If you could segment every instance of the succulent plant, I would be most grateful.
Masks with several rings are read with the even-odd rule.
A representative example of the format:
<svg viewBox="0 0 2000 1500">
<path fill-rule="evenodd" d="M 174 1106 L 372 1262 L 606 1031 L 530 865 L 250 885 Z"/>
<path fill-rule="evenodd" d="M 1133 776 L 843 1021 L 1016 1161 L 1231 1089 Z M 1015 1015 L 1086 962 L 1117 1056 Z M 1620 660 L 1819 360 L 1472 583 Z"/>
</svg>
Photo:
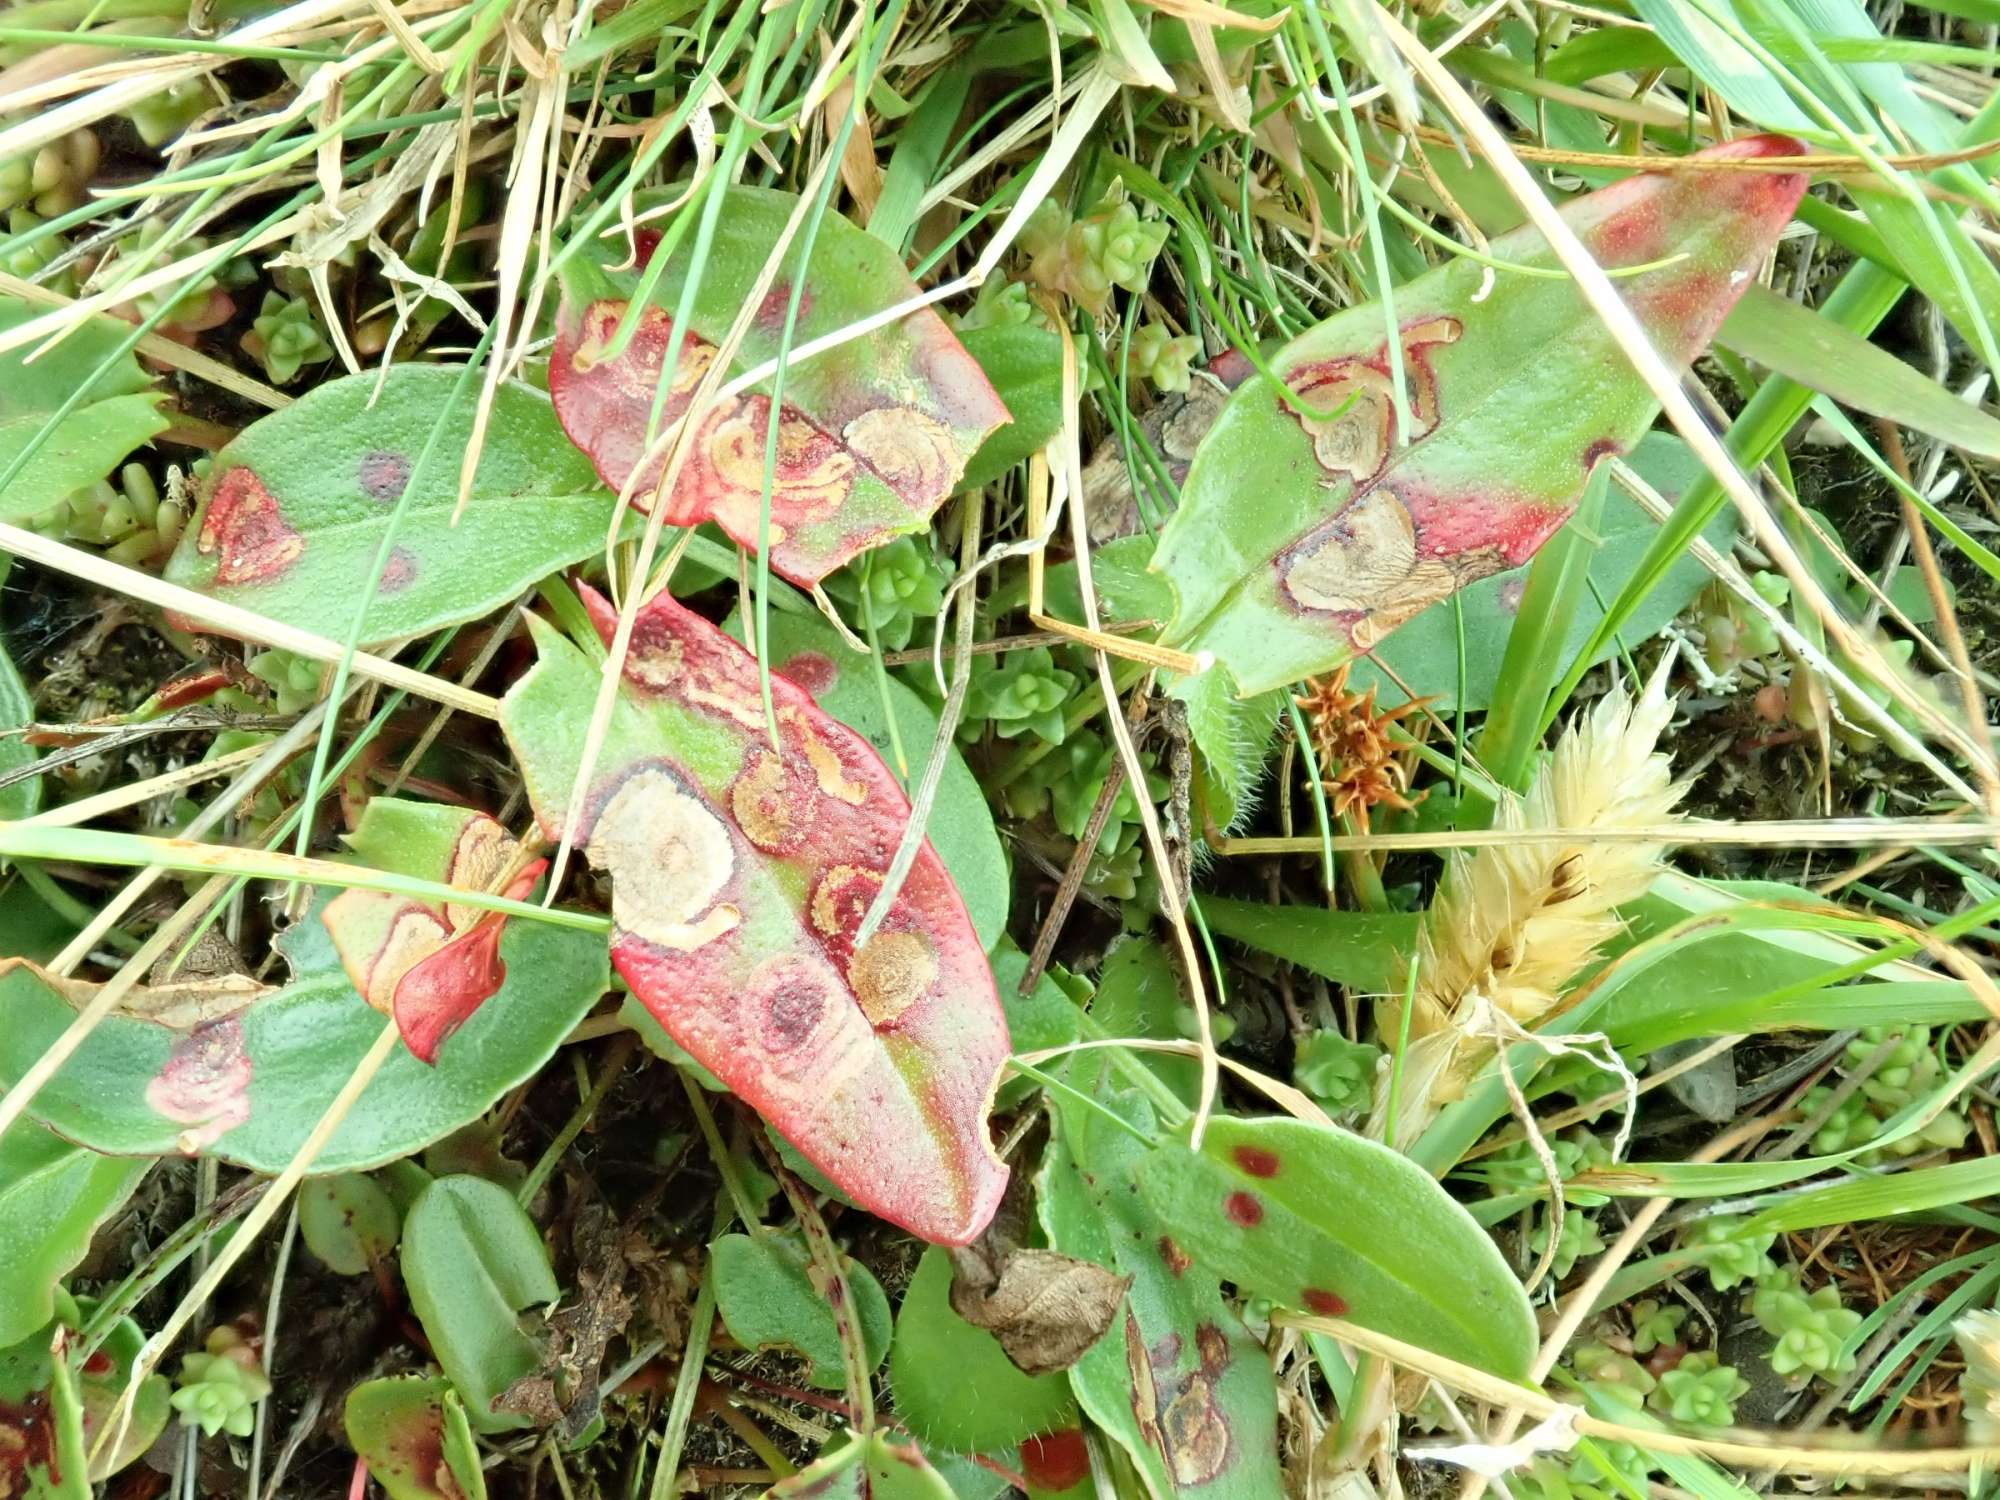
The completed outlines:
<svg viewBox="0 0 2000 1500">
<path fill-rule="evenodd" d="M 206 84 L 199 78 L 176 82 L 165 89 L 128 107 L 125 112 L 143 142 L 156 149 L 174 139 L 212 104 L 213 98 Z"/>
<path fill-rule="evenodd" d="M 1646 1354 L 1663 1347 L 1670 1348 L 1681 1343 L 1680 1331 L 1689 1316 L 1687 1307 L 1675 1304 L 1665 1304 L 1653 1299 L 1644 1299 L 1634 1304 L 1630 1311 L 1632 1326 L 1632 1346 L 1637 1353 Z"/>
<path fill-rule="evenodd" d="M 983 284 L 973 306 L 956 319 L 960 331 L 1002 326 L 1035 326 L 1053 330 L 1053 322 L 1046 310 L 1031 298 L 1028 284 L 996 274 Z"/>
<path fill-rule="evenodd" d="M 1880 1051 L 1883 1055 L 1854 1091 L 1841 1100 L 1814 1133 L 1813 1148 L 1823 1155 L 1859 1148 L 1878 1138 L 1890 1117 L 1935 1088 L 1945 1072 L 1931 1044 L 1931 1031 L 1925 1026 L 1866 1027 L 1845 1049 L 1839 1071 L 1855 1075 Z M 1971 1130 L 1964 1114 L 1946 1108 L 1920 1128 L 1860 1157 L 1867 1164 L 1936 1149 L 1955 1149 L 1963 1145 Z M 1804 1115 L 1811 1119 L 1836 1095 L 1835 1085 L 1821 1084 L 1808 1091 L 1799 1104 Z"/>
<path fill-rule="evenodd" d="M 85 192 L 98 167 L 102 152 L 96 136 L 88 129 L 78 129 L 44 145 L 31 156 L 25 155 L 0 163 L 0 208 L 10 209 L 25 205 L 42 218 L 53 218 L 77 208 L 85 201 Z"/>
<path fill-rule="evenodd" d="M 1572 1204 L 1563 1215 L 1562 1227 L 1551 1266 L 1552 1273 L 1558 1280 L 1567 1277 L 1579 1259 L 1602 1252 L 1606 1246 L 1594 1218 Z M 1545 1207 L 1530 1238 L 1530 1247 L 1539 1255 L 1547 1250 L 1549 1243 L 1549 1226 L 1552 1216 Z"/>
<path fill-rule="evenodd" d="M 1298 1045 L 1293 1066 L 1293 1082 L 1333 1114 L 1364 1108 L 1372 1098 L 1378 1062 L 1384 1053 L 1377 1045 L 1350 1041 L 1337 1030 L 1322 1027 L 1309 1035 Z"/>
<path fill-rule="evenodd" d="M 319 700 L 327 668 L 314 659 L 278 649 L 269 649 L 251 656 L 246 663 L 250 672 L 273 688 L 278 712 L 285 714 L 300 712 Z"/>
<path fill-rule="evenodd" d="M 1011 739 L 1030 732 L 1049 744 L 1060 744 L 1065 736 L 1064 708 L 1079 679 L 1076 674 L 1057 668 L 1052 652 L 1047 647 L 974 657 L 961 737 L 976 739 L 988 724 L 999 737 Z"/>
<path fill-rule="evenodd" d="M 1645 1366 L 1627 1354 L 1601 1341 L 1589 1341 L 1573 1347 L 1568 1362 L 1577 1379 L 1586 1386 L 1615 1391 L 1635 1404 L 1655 1389 L 1657 1379 Z"/>
<path fill-rule="evenodd" d="M 1733 1366 L 1721 1365 L 1712 1351 L 1686 1354 L 1675 1367 L 1661 1375 L 1648 1403 L 1680 1424 L 1711 1427 L 1726 1426 L 1734 1422 L 1734 1402 L 1750 1391 L 1752 1385 Z"/>
<path fill-rule="evenodd" d="M 872 628 L 875 640 L 885 649 L 899 650 L 910 645 L 919 621 L 935 618 L 942 606 L 947 577 L 927 546 L 906 535 L 869 552 L 827 578 L 827 591 L 851 610 L 855 627 L 866 633 Z"/>
<path fill-rule="evenodd" d="M 288 298 L 276 291 L 268 291 L 251 330 L 242 340 L 245 351 L 259 360 L 272 383 L 283 386 L 295 380 L 306 365 L 321 363 L 332 357 L 334 350 L 320 329 L 309 301 L 303 297 Z"/>
<path fill-rule="evenodd" d="M 1775 1240 L 1775 1232 L 1750 1230 L 1746 1219 L 1730 1216 L 1718 1216 L 1699 1220 L 1681 1231 L 1680 1245 L 1692 1261 L 1707 1271 L 1711 1285 L 1718 1291 L 1727 1291 L 1741 1283 L 1756 1280 L 1769 1273 L 1775 1266 L 1768 1253 Z"/>
<path fill-rule="evenodd" d="M 141 463 L 126 463 L 117 474 L 117 484 L 103 479 L 73 492 L 57 505 L 29 519 L 28 527 L 51 539 L 102 547 L 111 559 L 131 566 L 166 555 L 176 545 L 189 515 L 184 501 L 173 494 L 163 498 L 150 472 Z"/>
<path fill-rule="evenodd" d="M 1127 368 L 1134 377 L 1146 380 L 1162 392 L 1186 392 L 1191 384 L 1193 363 L 1201 353 L 1199 339 L 1193 335 L 1173 335 L 1162 323 L 1141 324 L 1131 335 L 1126 352 Z"/>
<path fill-rule="evenodd" d="M 170 1402 L 187 1425 L 199 1427 L 207 1437 L 223 1432 L 247 1438 L 254 1430 L 256 1405 L 271 1393 L 272 1386 L 254 1351 L 236 1330 L 226 1325 L 211 1332 L 206 1342 L 206 1351 L 185 1356 Z"/>
<path fill-rule="evenodd" d="M 1040 206 L 1025 225 L 1018 243 L 1029 260 L 1029 278 L 1042 288 L 1068 296 L 1092 314 L 1103 313 L 1115 286 L 1136 292 L 1144 289 L 1154 260 L 1165 243 L 1169 231 L 1165 222 L 1142 220 L 1130 202 L 1120 197 L 1105 198 L 1089 215 L 1073 220 L 1053 198 Z"/>
<path fill-rule="evenodd" d="M 1698 596 L 1693 607 L 1703 640 L 1703 654 L 1709 666 L 1718 673 L 1727 672 L 1746 661 L 1777 655 L 1781 647 L 1775 628 L 1765 617 L 1746 608 L 1735 595 L 1719 583 L 1713 583 Z M 1751 575 L 1750 582 L 1758 594 L 1774 607 L 1783 608 L 1790 600 L 1790 584 L 1783 575 L 1761 570 Z"/>
<path fill-rule="evenodd" d="M 1774 1372 L 1803 1381 L 1811 1376 L 1844 1373 L 1855 1368 L 1855 1354 L 1843 1351 L 1843 1343 L 1861 1323 L 1863 1315 L 1844 1306 L 1837 1287 L 1829 1283 L 1807 1292 L 1791 1268 L 1778 1268 L 1761 1277 L 1749 1303 L 1754 1318 L 1777 1342 L 1768 1359 Z"/>
</svg>

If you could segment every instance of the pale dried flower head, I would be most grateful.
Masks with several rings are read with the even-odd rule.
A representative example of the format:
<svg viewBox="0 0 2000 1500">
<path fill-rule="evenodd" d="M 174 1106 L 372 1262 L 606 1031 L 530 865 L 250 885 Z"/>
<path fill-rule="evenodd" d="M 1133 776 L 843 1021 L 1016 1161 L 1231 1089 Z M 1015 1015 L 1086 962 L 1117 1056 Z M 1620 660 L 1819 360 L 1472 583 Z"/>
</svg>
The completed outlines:
<svg viewBox="0 0 2000 1500">
<path fill-rule="evenodd" d="M 1642 895 L 1657 874 L 1663 845 L 1601 842 L 1553 842 L 1533 836 L 1541 828 L 1614 829 L 1658 825 L 1673 820 L 1685 786 L 1672 782 L 1669 761 L 1655 746 L 1672 713 L 1661 669 L 1635 704 L 1622 689 L 1609 692 L 1568 728 L 1526 798 L 1507 797 L 1496 811 L 1495 826 L 1521 834 L 1518 841 L 1454 857 L 1421 932 L 1413 1035 L 1447 1027 L 1467 996 L 1476 992 L 1524 1027 L 1533 1025 L 1621 926 L 1615 908 Z"/>
<path fill-rule="evenodd" d="M 1967 1440 L 1982 1447 L 2000 1441 L 2000 1312 L 1979 1309 L 1958 1318 L 1952 1327 L 1966 1364 L 1961 1386 Z"/>
<path fill-rule="evenodd" d="M 1412 1140 L 1439 1108 L 1460 1096 L 1506 1038 L 1524 1039 L 1621 925 L 1615 909 L 1645 893 L 1658 872 L 1664 845 L 1537 839 L 1536 830 L 1556 828 L 1613 830 L 1672 823 L 1685 787 L 1672 781 L 1668 758 L 1655 747 L 1673 712 L 1664 690 L 1671 654 L 1636 701 L 1614 688 L 1569 726 L 1526 797 L 1506 796 L 1496 811 L 1495 826 L 1520 834 L 1518 840 L 1453 857 L 1421 931 L 1400 1102 L 1388 1140 Z M 1383 1007 L 1383 1034 L 1396 1036 L 1402 1024 L 1399 1001 Z M 1551 1051 L 1575 1050 L 1571 1043 L 1550 1041 Z"/>
</svg>

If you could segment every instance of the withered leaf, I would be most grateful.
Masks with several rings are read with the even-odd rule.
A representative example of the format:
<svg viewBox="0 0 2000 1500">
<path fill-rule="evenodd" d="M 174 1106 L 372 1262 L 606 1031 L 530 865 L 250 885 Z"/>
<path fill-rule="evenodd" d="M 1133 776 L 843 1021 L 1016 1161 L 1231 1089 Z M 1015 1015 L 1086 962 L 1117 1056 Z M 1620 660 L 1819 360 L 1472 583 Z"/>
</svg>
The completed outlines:
<svg viewBox="0 0 2000 1500">
<path fill-rule="evenodd" d="M 1027 1375 L 1043 1375 L 1068 1369 L 1109 1329 L 1132 1281 L 1095 1263 L 1043 1249 L 1024 1248 L 996 1257 L 984 1241 L 966 1250 L 952 1250 L 954 1277 L 950 1297 L 952 1307 L 965 1321 L 993 1333 L 1010 1360 Z"/>
</svg>

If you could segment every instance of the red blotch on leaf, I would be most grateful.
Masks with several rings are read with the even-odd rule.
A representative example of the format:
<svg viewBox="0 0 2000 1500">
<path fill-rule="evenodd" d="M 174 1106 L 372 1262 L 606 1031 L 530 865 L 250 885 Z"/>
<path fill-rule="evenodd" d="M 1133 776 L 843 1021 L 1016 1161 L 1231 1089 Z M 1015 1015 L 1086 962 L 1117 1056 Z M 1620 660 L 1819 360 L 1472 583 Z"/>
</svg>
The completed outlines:
<svg viewBox="0 0 2000 1500">
<path fill-rule="evenodd" d="M 399 499 L 408 483 L 412 470 L 409 459 L 401 454 L 377 450 L 365 454 L 359 463 L 358 478 L 362 491 L 373 499 L 387 503 Z"/>
<path fill-rule="evenodd" d="M 1322 1288 L 1306 1288 L 1302 1294 L 1302 1301 L 1307 1310 L 1319 1316 L 1336 1317 L 1346 1315 L 1349 1305 L 1338 1295 Z"/>
<path fill-rule="evenodd" d="M 1080 1484 L 1090 1473 L 1088 1448 L 1081 1430 L 1072 1428 L 1023 1440 L 1020 1449 L 1021 1474 L 1038 1489 L 1060 1492 Z"/>
<path fill-rule="evenodd" d="M 163 685 L 154 695 L 155 705 L 162 709 L 174 709 L 206 699 L 229 685 L 229 674 L 221 669 L 203 669 L 186 674 Z"/>
<path fill-rule="evenodd" d="M 393 547 L 384 567 L 376 591 L 381 594 L 391 594 L 401 592 L 415 579 L 418 569 L 417 559 L 403 547 Z"/>
<path fill-rule="evenodd" d="M 284 519 L 279 503 L 250 468 L 239 466 L 225 471 L 212 494 L 197 541 L 198 553 L 219 556 L 215 584 L 234 585 L 269 583 L 286 572 L 304 552 L 305 538 Z"/>
<path fill-rule="evenodd" d="M 1246 1173 L 1256 1177 L 1269 1179 L 1276 1176 L 1280 1168 L 1280 1159 L 1276 1153 L 1265 1148 L 1244 1144 L 1232 1147 L 1231 1155 L 1237 1166 Z"/>
<path fill-rule="evenodd" d="M 1264 1217 L 1264 1209 L 1259 1199 L 1251 1193 L 1239 1191 L 1230 1194 L 1225 1200 L 1224 1209 L 1228 1218 L 1241 1227 L 1250 1228 L 1258 1226 Z"/>
<path fill-rule="evenodd" d="M 159 1073 L 149 1081 L 144 1095 L 149 1108 L 185 1128 L 178 1142 L 183 1150 L 192 1155 L 249 1119 L 251 1111 L 248 1091 L 253 1071 L 240 1021 L 232 1017 L 197 1027 L 179 1039 Z"/>
</svg>

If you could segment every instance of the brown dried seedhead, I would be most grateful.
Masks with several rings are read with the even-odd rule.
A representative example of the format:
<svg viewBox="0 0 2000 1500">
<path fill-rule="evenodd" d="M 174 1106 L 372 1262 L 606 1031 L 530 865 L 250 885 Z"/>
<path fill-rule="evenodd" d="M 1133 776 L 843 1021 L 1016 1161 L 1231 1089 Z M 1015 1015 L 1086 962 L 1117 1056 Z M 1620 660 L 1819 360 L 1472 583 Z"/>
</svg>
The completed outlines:
<svg viewBox="0 0 2000 1500">
<path fill-rule="evenodd" d="M 1390 710 L 1378 710 L 1374 685 L 1361 695 L 1349 690 L 1347 683 L 1351 664 L 1344 663 L 1326 678 L 1307 679 L 1307 692 L 1296 699 L 1306 718 L 1322 786 L 1334 816 L 1352 814 L 1359 831 L 1370 832 L 1371 809 L 1381 804 L 1407 812 L 1423 800 L 1424 792 L 1410 792 L 1411 756 L 1392 739 L 1391 726 L 1422 710 L 1431 698 L 1414 699 Z"/>
</svg>

